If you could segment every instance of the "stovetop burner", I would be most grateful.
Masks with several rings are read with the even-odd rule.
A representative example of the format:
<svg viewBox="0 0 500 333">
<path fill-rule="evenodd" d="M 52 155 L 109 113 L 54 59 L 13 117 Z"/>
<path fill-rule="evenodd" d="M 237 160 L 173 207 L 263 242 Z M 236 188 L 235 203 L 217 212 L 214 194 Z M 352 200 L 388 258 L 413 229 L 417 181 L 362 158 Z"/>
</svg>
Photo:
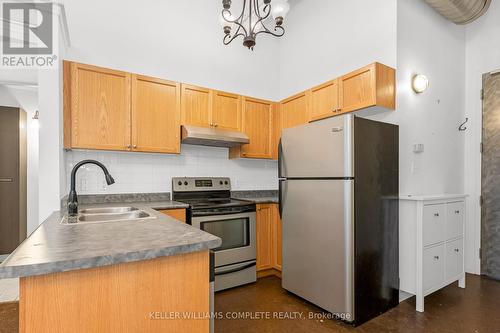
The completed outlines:
<svg viewBox="0 0 500 333">
<path fill-rule="evenodd" d="M 172 188 L 173 200 L 189 204 L 193 214 L 205 215 L 212 213 L 216 214 L 227 213 L 235 213 L 239 211 L 255 210 L 255 204 L 252 202 L 241 200 L 231 198 L 231 183 L 229 178 L 223 177 L 177 177 L 172 179 Z"/>
</svg>

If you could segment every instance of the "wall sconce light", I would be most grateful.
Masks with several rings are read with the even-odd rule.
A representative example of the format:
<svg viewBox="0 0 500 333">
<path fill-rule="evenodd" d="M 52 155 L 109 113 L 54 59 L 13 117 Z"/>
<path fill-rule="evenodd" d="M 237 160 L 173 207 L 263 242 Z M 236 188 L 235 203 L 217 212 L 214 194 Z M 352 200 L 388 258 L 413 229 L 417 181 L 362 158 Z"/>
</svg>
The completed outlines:
<svg viewBox="0 0 500 333">
<path fill-rule="evenodd" d="M 412 86 L 413 90 L 417 93 L 422 93 L 427 89 L 429 85 L 429 81 L 427 77 L 425 75 L 421 74 L 416 74 L 418 75 L 414 75 L 412 81 Z"/>
</svg>

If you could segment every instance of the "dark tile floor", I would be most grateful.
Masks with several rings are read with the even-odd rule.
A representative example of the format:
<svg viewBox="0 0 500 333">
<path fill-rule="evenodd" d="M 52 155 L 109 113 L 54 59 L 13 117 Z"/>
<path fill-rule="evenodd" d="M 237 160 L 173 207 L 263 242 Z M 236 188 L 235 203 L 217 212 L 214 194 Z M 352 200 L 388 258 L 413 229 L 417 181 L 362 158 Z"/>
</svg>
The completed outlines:
<svg viewBox="0 0 500 333">
<path fill-rule="evenodd" d="M 415 298 L 413 297 L 401 303 L 397 307 L 378 317 L 356 328 L 334 320 L 300 319 L 274 319 L 256 320 L 252 319 L 240 320 L 223 319 L 215 321 L 215 331 L 219 333 L 240 332 L 278 333 L 306 332 L 310 333 L 345 332 L 379 333 L 388 332 L 456 333 L 460 332 L 483 333 L 500 333 L 500 282 L 477 276 L 467 275 L 467 289 L 460 289 L 455 283 L 425 298 L 425 313 L 419 313 L 415 311 Z M 215 310 L 231 316 L 235 312 L 254 312 L 300 312 L 306 317 L 311 313 L 319 313 L 320 309 L 309 303 L 287 292 L 281 288 L 281 280 L 275 277 L 268 277 L 259 280 L 257 283 L 217 293 L 215 300 Z"/>
<path fill-rule="evenodd" d="M 392 310 L 356 328 L 333 320 L 305 319 L 263 319 L 259 320 L 245 319 L 232 320 L 226 319 L 216 321 L 215 326 L 217 333 L 235 332 L 284 333 L 306 332 L 311 333 L 349 332 L 372 333 L 396 332 L 407 333 L 457 333 L 461 332 L 482 333 L 500 333 L 500 282 L 481 277 L 467 275 L 467 289 L 460 289 L 454 284 L 425 298 L 426 311 L 422 313 L 416 312 L 414 298 L 404 301 Z M 317 307 L 283 290 L 280 279 L 273 277 L 259 279 L 257 283 L 217 293 L 215 301 L 216 311 L 231 315 L 239 311 L 245 315 L 264 316 L 263 312 L 280 313 L 300 313 L 306 317 L 311 313 L 322 313 Z M 18 333 L 18 302 L 0 303 L 0 333 Z"/>
</svg>

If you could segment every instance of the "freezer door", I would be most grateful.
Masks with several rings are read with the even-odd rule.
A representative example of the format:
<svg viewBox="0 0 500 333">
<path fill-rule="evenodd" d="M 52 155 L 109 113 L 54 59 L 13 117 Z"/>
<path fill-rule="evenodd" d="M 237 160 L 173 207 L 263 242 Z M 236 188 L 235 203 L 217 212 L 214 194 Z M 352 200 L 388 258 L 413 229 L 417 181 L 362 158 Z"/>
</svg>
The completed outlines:
<svg viewBox="0 0 500 333">
<path fill-rule="evenodd" d="M 283 288 L 332 313 L 340 315 L 343 320 L 354 321 L 353 286 L 353 180 L 287 180 L 282 183 L 282 203 L 283 207 L 282 222 L 283 247 L 282 262 L 282 284 Z"/>
<path fill-rule="evenodd" d="M 353 115 L 345 115 L 330 118 L 297 127 L 286 129 L 282 132 L 279 162 L 279 176 L 283 178 L 345 178 L 354 176 L 352 159 L 353 157 Z"/>
</svg>

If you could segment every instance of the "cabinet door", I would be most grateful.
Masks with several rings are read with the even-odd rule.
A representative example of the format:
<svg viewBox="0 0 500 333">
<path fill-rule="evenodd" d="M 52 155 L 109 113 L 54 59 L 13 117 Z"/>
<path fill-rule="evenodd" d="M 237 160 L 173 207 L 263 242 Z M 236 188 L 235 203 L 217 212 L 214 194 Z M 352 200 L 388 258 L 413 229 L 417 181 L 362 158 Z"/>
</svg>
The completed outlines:
<svg viewBox="0 0 500 333">
<path fill-rule="evenodd" d="M 189 85 L 183 84 L 181 86 L 181 123 L 184 125 L 191 125 L 196 126 L 209 127 L 210 121 L 210 115 L 212 103 L 212 92 L 208 89 Z"/>
<path fill-rule="evenodd" d="M 272 207 L 273 231 L 274 248 L 273 267 L 281 272 L 282 266 L 282 222 L 279 215 L 278 208 L 278 204 L 273 204 Z"/>
<path fill-rule="evenodd" d="M 462 272 L 463 274 L 464 266 L 463 243 L 463 239 L 461 238 L 450 242 L 446 244 L 446 261 L 445 276 L 446 280 L 450 280 L 450 279 L 458 277 Z"/>
<path fill-rule="evenodd" d="M 244 145 L 241 148 L 241 156 L 244 157 L 259 158 L 270 159 L 272 156 L 271 150 L 272 128 L 272 103 L 267 101 L 259 100 L 245 97 L 243 98 L 242 119 L 242 131 L 246 133 L 250 140 L 250 144 Z"/>
<path fill-rule="evenodd" d="M 130 124 L 131 112 L 131 98 L 130 94 L 131 77 L 128 73 L 71 62 L 71 148 L 78 148 L 113 150 L 131 150 L 131 128 Z"/>
<path fill-rule="evenodd" d="M 281 102 L 280 109 L 281 107 L 281 117 L 282 129 L 284 129 L 301 125 L 307 123 L 307 109 L 306 94 L 307 93 L 303 92 L 287 99 Z"/>
<path fill-rule="evenodd" d="M 214 127 L 227 130 L 235 131 L 239 131 L 241 127 L 241 96 L 224 92 L 218 91 L 213 91 L 213 96 L 212 113 L 211 122 Z"/>
<path fill-rule="evenodd" d="M 167 210 L 159 210 L 160 213 L 167 215 L 181 222 L 185 223 L 186 221 L 186 210 L 184 209 L 169 209 Z"/>
<path fill-rule="evenodd" d="M 257 206 L 256 230 L 257 236 L 257 271 L 269 269 L 273 267 L 273 232 L 272 213 L 272 209 L 271 205 L 263 204 Z"/>
<path fill-rule="evenodd" d="M 278 158 L 278 149 L 281 136 L 281 132 L 282 126 L 281 117 L 280 104 L 278 103 L 273 103 L 272 108 L 272 138 L 271 149 L 272 159 L 277 160 Z"/>
<path fill-rule="evenodd" d="M 428 205 L 424 206 L 423 213 L 423 246 L 427 246 L 433 244 L 444 241 L 445 237 L 445 216 L 446 210 L 444 204 L 439 204 L 435 205 Z"/>
<path fill-rule="evenodd" d="M 150 152 L 175 153 L 180 153 L 180 85 L 174 82 L 141 76 L 135 75 L 132 78 L 132 149 L 135 151 Z"/>
<path fill-rule="evenodd" d="M 336 79 L 311 89 L 308 92 L 308 100 L 309 98 L 308 109 L 309 121 L 313 121 L 333 116 L 340 112 L 339 105 L 339 101 L 338 80 Z"/>
<path fill-rule="evenodd" d="M 456 202 L 452 203 L 448 203 L 447 206 L 446 234 L 446 240 L 459 237 L 463 236 L 464 220 L 464 211 L 465 207 L 464 202 Z"/>
<path fill-rule="evenodd" d="M 339 91 L 340 93 L 340 107 L 342 113 L 365 108 L 376 104 L 376 77 L 375 64 L 372 64 L 343 76 L 340 79 Z"/>
<path fill-rule="evenodd" d="M 424 292 L 432 288 L 437 287 L 444 282 L 444 271 L 445 267 L 444 262 L 444 246 L 442 243 L 441 245 L 425 249 L 423 255 L 423 286 Z"/>
</svg>

